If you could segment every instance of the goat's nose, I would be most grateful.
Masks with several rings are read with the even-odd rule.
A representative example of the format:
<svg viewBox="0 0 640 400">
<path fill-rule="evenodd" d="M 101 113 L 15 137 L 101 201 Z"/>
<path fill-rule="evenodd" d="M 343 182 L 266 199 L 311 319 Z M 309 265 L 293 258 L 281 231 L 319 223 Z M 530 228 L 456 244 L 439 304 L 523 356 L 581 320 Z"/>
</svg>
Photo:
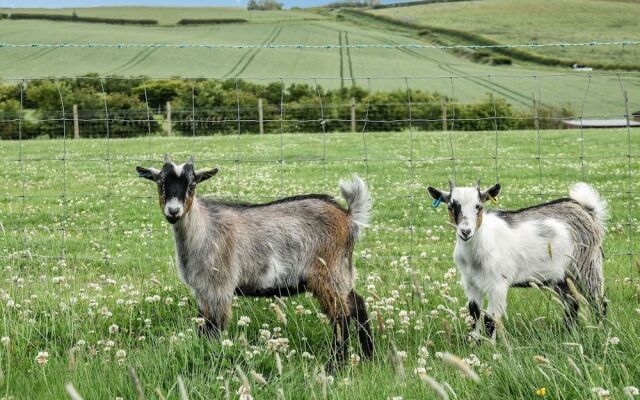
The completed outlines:
<svg viewBox="0 0 640 400">
<path fill-rule="evenodd" d="M 179 213 L 180 209 L 177 207 L 169 207 L 168 211 L 171 216 L 175 216 Z"/>
<path fill-rule="evenodd" d="M 466 238 L 467 237 L 470 235 L 471 231 L 470 229 L 461 229 L 460 233 Z"/>
</svg>

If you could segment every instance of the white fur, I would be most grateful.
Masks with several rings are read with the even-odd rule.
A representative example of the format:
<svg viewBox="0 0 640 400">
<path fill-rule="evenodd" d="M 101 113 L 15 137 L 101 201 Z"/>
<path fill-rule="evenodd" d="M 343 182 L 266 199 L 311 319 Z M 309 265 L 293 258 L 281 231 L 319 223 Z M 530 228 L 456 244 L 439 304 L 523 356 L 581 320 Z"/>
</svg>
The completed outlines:
<svg viewBox="0 0 640 400">
<path fill-rule="evenodd" d="M 183 169 L 185 165 L 184 163 L 180 165 L 176 165 L 175 163 L 171 163 L 178 178 L 179 177 L 182 175 L 183 171 Z"/>
<path fill-rule="evenodd" d="M 372 202 L 366 185 L 358 176 L 354 174 L 352 180 L 348 181 L 343 179 L 339 180 L 339 187 L 342 195 L 348 203 L 350 213 L 355 224 L 360 227 L 368 227 L 369 223 L 371 206 Z"/>
<path fill-rule="evenodd" d="M 568 227 L 562 223 L 552 219 L 527 221 L 512 227 L 496 215 L 486 213 L 481 226 L 470 241 L 464 241 L 458 236 L 454 257 L 462 276 L 463 283 L 471 300 L 482 306 L 483 295 L 487 294 L 489 298 L 487 313 L 495 317 L 506 314 L 506 296 L 508 288 L 513 284 L 556 280 L 560 281 L 564 278 L 573 256 L 573 242 Z M 550 242 L 539 235 L 540 223 L 554 232 L 554 239 Z"/>
<path fill-rule="evenodd" d="M 174 197 L 174 198 L 169 199 L 165 204 L 164 212 L 166 216 L 176 217 L 180 217 L 183 215 L 184 211 L 184 204 L 178 199 Z M 176 215 L 170 214 L 169 210 L 172 208 L 178 208 L 179 210 L 178 214 Z"/>
<path fill-rule="evenodd" d="M 593 209 L 595 216 L 600 224 L 604 226 L 608 217 L 608 206 L 606 201 L 600 197 L 599 193 L 589 185 L 583 182 L 579 182 L 571 187 L 569 194 L 570 198 L 571 198 L 579 203 L 584 207 Z"/>
</svg>

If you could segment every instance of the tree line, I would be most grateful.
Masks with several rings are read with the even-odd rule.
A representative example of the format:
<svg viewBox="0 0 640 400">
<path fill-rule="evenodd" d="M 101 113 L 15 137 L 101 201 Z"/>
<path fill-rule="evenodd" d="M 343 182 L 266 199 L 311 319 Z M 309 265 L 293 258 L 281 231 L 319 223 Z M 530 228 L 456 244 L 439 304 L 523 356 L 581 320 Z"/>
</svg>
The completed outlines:
<svg viewBox="0 0 640 400">
<path fill-rule="evenodd" d="M 111 137 L 128 137 L 152 134 L 161 135 L 167 132 L 167 102 L 171 103 L 170 132 L 183 135 L 246 134 L 259 133 L 259 114 L 262 114 L 264 133 L 349 131 L 353 128 L 351 118 L 355 114 L 355 129 L 369 131 L 442 130 L 444 117 L 448 129 L 472 131 L 503 129 L 559 128 L 561 119 L 572 115 L 571 110 L 539 105 L 535 111 L 516 109 L 504 99 L 490 95 L 474 102 L 461 102 L 438 93 L 421 90 L 370 91 L 356 86 L 331 89 L 295 82 L 284 86 L 279 82 L 260 84 L 243 80 L 171 79 L 149 80 L 142 78 L 102 78 L 92 75 L 73 79 L 41 79 L 14 85 L 0 85 L 0 139 L 10 139 L 42 137 L 60 137 L 70 132 L 73 121 L 72 107 L 76 104 L 81 123 L 92 128 L 83 130 L 83 137 L 105 137 L 108 132 Z"/>
</svg>

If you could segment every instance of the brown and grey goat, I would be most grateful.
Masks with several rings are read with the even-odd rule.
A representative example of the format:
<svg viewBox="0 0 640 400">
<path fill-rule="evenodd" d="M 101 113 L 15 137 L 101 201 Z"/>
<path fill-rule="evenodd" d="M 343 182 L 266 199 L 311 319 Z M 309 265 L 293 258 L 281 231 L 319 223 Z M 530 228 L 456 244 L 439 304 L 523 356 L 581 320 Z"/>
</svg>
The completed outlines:
<svg viewBox="0 0 640 400">
<path fill-rule="evenodd" d="M 238 295 L 259 297 L 292 295 L 309 290 L 320 303 L 321 308 L 333 323 L 333 357 L 328 366 L 340 366 L 347 356 L 349 320 L 354 318 L 364 358 L 371 357 L 373 350 L 373 343 L 364 299 L 354 290 L 353 251 L 361 229 L 369 224 L 370 199 L 366 185 L 356 175 L 351 182 L 340 181 L 340 190 L 349 207 L 345 209 L 330 195 L 314 194 L 283 198 L 269 203 L 259 204 L 237 203 L 196 197 L 196 186 L 218 174 L 218 168 L 195 170 L 192 161 L 177 166 L 167 158 L 161 169 L 136 167 L 138 175 L 157 183 L 161 210 L 173 229 L 180 277 L 195 295 L 200 314 L 206 321 L 201 333 L 215 336 L 226 327 L 231 315 L 232 297 Z"/>
<path fill-rule="evenodd" d="M 585 183 L 577 183 L 571 189 L 568 197 L 514 211 L 494 210 L 484 211 L 484 203 L 498 196 L 501 186 L 497 184 L 485 190 L 481 190 L 478 184 L 471 187 L 457 187 L 450 181 L 450 191 L 442 191 L 429 186 L 428 191 L 433 198 L 447 204 L 450 220 L 455 227 L 457 235 L 454 259 L 461 273 L 463 283 L 469 302 L 469 311 L 475 325 L 479 317 L 484 295 L 488 296 L 488 305 L 485 316 L 485 324 L 488 335 L 493 336 L 495 328 L 495 319 L 505 314 L 508 287 L 547 286 L 553 288 L 563 300 L 566 306 L 565 319 L 569 325 L 574 324 L 579 308 L 578 293 L 572 290 L 571 279 L 600 316 L 604 316 L 606 309 L 604 294 L 603 261 L 602 244 L 604 239 L 607 204 L 592 187 Z"/>
</svg>

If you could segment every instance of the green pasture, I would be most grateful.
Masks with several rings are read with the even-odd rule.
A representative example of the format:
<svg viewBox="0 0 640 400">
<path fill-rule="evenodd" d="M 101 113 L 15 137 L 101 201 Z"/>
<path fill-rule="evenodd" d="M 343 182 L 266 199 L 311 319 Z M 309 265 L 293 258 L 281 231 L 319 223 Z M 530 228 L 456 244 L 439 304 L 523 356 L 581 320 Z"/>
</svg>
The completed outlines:
<svg viewBox="0 0 640 400">
<path fill-rule="evenodd" d="M 111 76 L 242 78 L 258 81 L 304 82 L 329 88 L 355 85 L 376 90 L 404 89 L 408 87 L 438 92 L 464 102 L 474 102 L 490 94 L 502 97 L 517 107 L 531 109 L 534 95 L 538 104 L 571 108 L 576 115 L 621 117 L 625 114 L 623 91 L 628 93 L 630 112 L 640 108 L 640 80 L 635 72 L 617 74 L 612 71 L 574 72 L 567 68 L 554 68 L 515 61 L 513 65 L 495 66 L 476 62 L 450 51 L 414 48 L 222 49 L 144 47 L 130 48 L 20 48 L 2 47 L 0 51 L 0 78 L 13 81 L 28 78 L 81 76 L 90 73 Z M 347 18 L 334 12 L 314 10 L 251 12 L 238 8 L 187 8 L 99 7 L 76 10 L 79 15 L 119 18 L 155 18 L 163 23 L 159 26 L 123 26 L 93 23 L 58 22 L 35 20 L 0 20 L 0 38 L 3 43 L 22 44 L 98 43 L 155 44 L 266 44 L 338 45 L 372 44 L 376 45 L 431 44 L 426 36 L 421 39 L 414 30 L 376 22 Z M 510 3 L 500 0 L 479 2 L 457 2 L 371 11 L 417 22 L 467 30 L 509 43 L 531 42 L 534 38 L 517 36 L 545 32 L 539 42 L 634 39 L 630 20 L 635 3 L 627 2 L 574 0 L 567 2 Z M 637 50 L 631 46 L 564 49 L 580 57 L 603 53 L 602 58 L 623 62 L 637 57 Z M 251 23 L 198 26 L 174 26 L 179 18 L 219 18 L 247 18 Z M 582 10 L 578 15 L 587 18 L 595 6 L 605 9 L 587 31 L 578 24 L 563 23 L 562 17 L 569 9 Z M 484 24 L 516 36 L 490 36 Z M 24 12 L 72 13 L 71 9 L 54 10 L 32 9 Z"/>
<path fill-rule="evenodd" d="M 253 399 L 280 398 L 403 399 L 434 398 L 434 393 L 418 376 L 422 371 L 448 388 L 449 398 L 505 399 L 546 397 L 556 399 L 597 398 L 607 390 L 611 399 L 625 399 L 625 388 L 640 386 L 638 355 L 640 344 L 640 294 L 637 244 L 640 237 L 640 196 L 637 189 L 640 167 L 640 137 L 635 129 L 499 132 L 410 132 L 388 133 L 252 135 L 181 138 L 3 141 L 0 147 L 0 337 L 0 397 L 16 399 L 65 398 L 64 384 L 71 381 L 85 399 L 136 398 L 127 370 L 135 367 L 147 399 L 178 398 L 178 376 L 182 377 L 190 399 L 237 398 L 241 386 L 236 367 L 247 373 Z M 161 215 L 154 185 L 135 176 L 135 165 L 160 166 L 164 151 L 181 161 L 193 153 L 198 167 L 220 166 L 220 174 L 198 189 L 198 195 L 263 202 L 281 196 L 320 191 L 338 196 L 337 179 L 357 173 L 368 182 L 374 201 L 372 226 L 365 230 L 356 250 L 357 288 L 367 299 L 377 347 L 373 360 L 361 362 L 356 358 L 333 378 L 324 377 L 319 371 L 330 355 L 330 329 L 313 299 L 301 296 L 281 300 L 236 298 L 232 320 L 222 342 L 205 340 L 195 335 L 195 303 L 175 272 L 172 231 Z M 465 185 L 480 178 L 484 186 L 501 181 L 500 207 L 516 208 L 567 195 L 570 184 L 582 180 L 593 184 L 610 203 L 611 212 L 604 249 L 609 317 L 601 326 L 586 311 L 577 330 L 564 329 L 561 307 L 550 291 L 539 289 L 511 290 L 505 340 L 472 342 L 467 339 L 465 298 L 452 258 L 454 239 L 443 207 L 432 209 L 426 185 L 444 186 L 450 177 Z M 439 360 L 442 351 L 464 357 L 481 379 L 476 384 Z M 286 323 L 276 317 L 271 302 L 286 314 Z M 237 324 L 241 316 L 249 317 L 249 325 Z M 283 367 L 278 371 L 275 352 Z"/>
<path fill-rule="evenodd" d="M 554 1 L 538 0 L 528 1 L 490 0 L 443 3 L 373 10 L 373 14 L 386 15 L 406 21 L 425 25 L 459 30 L 478 34 L 498 41 L 505 44 L 556 43 L 580 43 L 596 41 L 637 41 L 640 37 L 640 20 L 636 17 L 640 11 L 640 4 L 636 1 L 614 0 L 576 0 Z M 591 62 L 622 64 L 637 64 L 640 53 L 640 46 L 604 46 L 579 48 L 565 47 L 536 48 L 528 50 L 542 55 L 577 61 L 587 65 Z"/>
</svg>

